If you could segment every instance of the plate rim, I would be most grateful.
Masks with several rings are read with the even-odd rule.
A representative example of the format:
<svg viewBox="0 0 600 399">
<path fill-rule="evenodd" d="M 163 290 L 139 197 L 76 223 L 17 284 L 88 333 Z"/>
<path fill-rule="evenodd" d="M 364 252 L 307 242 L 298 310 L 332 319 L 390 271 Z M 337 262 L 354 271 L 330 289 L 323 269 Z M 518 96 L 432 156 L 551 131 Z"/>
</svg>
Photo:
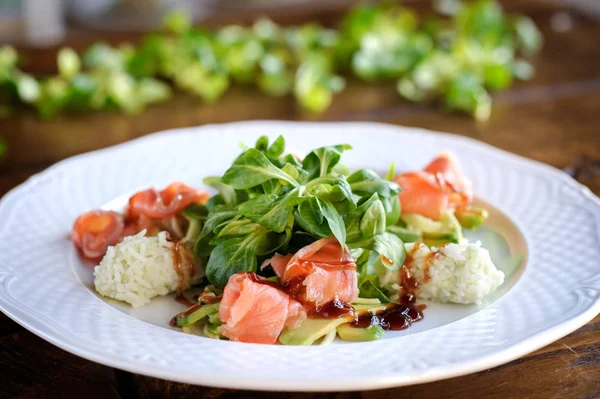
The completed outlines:
<svg viewBox="0 0 600 399">
<path fill-rule="evenodd" d="M 265 386 L 261 381 L 246 380 L 234 380 L 209 374 L 201 375 L 196 373 L 182 374 L 180 370 L 175 374 L 170 374 L 168 368 L 140 362 L 127 362 L 112 358 L 109 354 L 104 355 L 87 352 L 78 345 L 67 342 L 64 337 L 54 335 L 40 329 L 28 320 L 32 316 L 23 309 L 15 308 L 0 295 L 0 310 L 10 318 L 43 339 L 62 349 L 81 357 L 104 365 L 147 376 L 194 384 L 201 384 L 225 388 L 248 389 L 268 391 L 342 391 L 379 389 L 430 382 L 465 375 L 500 365 L 514 360 L 549 344 L 572 332 L 594 318 L 600 311 L 600 297 L 587 308 L 551 327 L 530 335 L 509 346 L 475 358 L 451 363 L 451 367 L 446 366 L 437 366 L 425 369 L 416 376 L 403 377 L 400 373 L 381 377 L 375 375 L 346 381 L 344 386 L 330 386 L 325 382 L 311 382 L 309 386 L 292 385 L 286 380 L 273 380 L 269 386 Z M 95 157 L 163 136 L 177 134 L 190 134 L 191 129 L 196 134 L 201 134 L 219 127 L 230 126 L 274 124 L 279 125 L 302 125 L 310 127 L 350 125 L 356 128 L 383 128 L 437 137 L 442 136 L 500 153 L 511 160 L 537 169 L 553 176 L 576 190 L 600 207 L 600 200 L 589 189 L 558 169 L 544 163 L 523 157 L 472 138 L 456 134 L 391 124 L 370 122 L 310 122 L 257 120 L 203 125 L 164 130 L 101 149 L 79 154 L 60 161 L 32 176 L 4 195 L 0 201 L 0 215 L 4 212 L 7 204 L 23 190 L 37 183 L 41 179 L 70 164 L 91 156 Z M 519 222 L 511 218 L 519 230 L 523 231 Z M 500 210 L 505 211 L 502 207 L 494 204 Z M 1 227 L 0 234 L 5 230 Z M 523 234 L 527 241 L 528 236 Z"/>
</svg>

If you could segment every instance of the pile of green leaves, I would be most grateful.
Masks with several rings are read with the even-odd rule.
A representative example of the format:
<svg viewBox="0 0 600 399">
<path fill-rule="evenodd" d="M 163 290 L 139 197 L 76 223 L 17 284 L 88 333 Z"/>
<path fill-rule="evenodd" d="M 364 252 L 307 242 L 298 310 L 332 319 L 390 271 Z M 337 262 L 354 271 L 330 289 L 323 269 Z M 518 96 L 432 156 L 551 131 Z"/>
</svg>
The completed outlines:
<svg viewBox="0 0 600 399">
<path fill-rule="evenodd" d="M 128 113 L 138 113 L 149 104 L 167 100 L 171 95 L 171 85 L 211 102 L 218 100 L 232 83 L 253 84 L 266 94 L 276 96 L 292 94 L 303 108 L 313 112 L 321 112 L 328 108 L 335 94 L 344 88 L 345 82 L 341 74 L 351 74 L 365 81 L 396 81 L 399 94 L 410 101 L 440 101 L 446 109 L 467 113 L 480 120 L 488 119 L 491 109 L 490 91 L 506 89 L 516 79 L 530 79 L 534 68 L 521 57 L 534 55 L 541 47 L 541 35 L 532 20 L 522 15 L 506 15 L 496 0 L 477 0 L 471 3 L 445 0 L 454 5 L 445 9 L 450 16 L 431 18 L 422 22 L 415 12 L 392 3 L 358 4 L 343 17 L 338 29 L 328 29 L 314 23 L 284 28 L 267 19 L 259 20 L 249 27 L 231 25 L 215 30 L 195 29 L 185 15 L 176 12 L 166 16 L 163 33 L 148 34 L 139 46 L 124 45 L 115 48 L 102 43 L 90 47 L 81 57 L 69 48 L 60 50 L 57 57 L 59 75 L 38 79 L 18 68 L 18 53 L 10 46 L 0 47 L 0 85 L 9 101 L 18 101 L 35 107 L 41 116 L 48 117 L 65 110 L 116 108 Z"/>
<path fill-rule="evenodd" d="M 432 50 L 418 60 L 408 73 L 397 82 L 397 89 L 404 98 L 413 101 L 425 101 L 439 98 L 447 109 L 465 112 L 480 120 L 487 120 L 491 112 L 491 98 L 489 92 L 504 90 L 508 88 L 515 79 L 528 80 L 533 76 L 533 66 L 522 57 L 531 56 L 540 50 L 542 43 L 542 37 L 535 24 L 530 18 L 522 15 L 506 15 L 499 4 L 493 1 L 482 0 L 469 5 L 459 4 L 452 10 L 454 14 L 451 19 L 431 18 L 425 24 L 424 28 L 434 43 Z"/>
<path fill-rule="evenodd" d="M 153 77 L 135 78 L 125 66 L 136 50 L 129 46 L 114 48 L 104 44 L 96 44 L 88 49 L 82 59 L 70 48 L 61 49 L 57 58 L 59 75 L 38 80 L 17 68 L 17 53 L 9 46 L 0 47 L 0 84 L 9 98 L 17 98 L 24 103 L 34 106 L 41 117 L 49 117 L 64 109 L 80 110 L 112 108 L 119 109 L 127 113 L 134 113 L 143 110 L 147 105 L 166 100 L 171 94 L 170 87 L 164 82 Z"/>
<path fill-rule="evenodd" d="M 393 182 L 382 178 L 371 170 L 363 169 L 350 173 L 340 162 L 341 155 L 352 147 L 348 145 L 336 145 L 314 149 L 301 161 L 290 154 L 285 154 L 285 139 L 281 136 L 270 144 L 267 137 L 261 137 L 254 147 L 246 149 L 233 163 L 222 177 L 207 177 L 204 182 L 220 191 L 204 206 L 195 205 L 185 210 L 186 217 L 195 219 L 203 225 L 197 234 L 194 250 L 198 256 L 208 256 L 206 271 L 208 281 L 223 288 L 232 274 L 243 271 L 266 272 L 257 270 L 257 265 L 276 252 L 283 254 L 291 253 L 319 239 L 332 236 L 340 242 L 340 256 L 343 246 L 347 246 L 359 259 L 361 296 L 378 297 L 385 295 L 378 289 L 377 274 L 383 270 L 399 270 L 406 256 L 403 242 L 398 236 L 388 231 L 388 227 L 397 224 L 400 218 L 399 186 Z"/>
</svg>

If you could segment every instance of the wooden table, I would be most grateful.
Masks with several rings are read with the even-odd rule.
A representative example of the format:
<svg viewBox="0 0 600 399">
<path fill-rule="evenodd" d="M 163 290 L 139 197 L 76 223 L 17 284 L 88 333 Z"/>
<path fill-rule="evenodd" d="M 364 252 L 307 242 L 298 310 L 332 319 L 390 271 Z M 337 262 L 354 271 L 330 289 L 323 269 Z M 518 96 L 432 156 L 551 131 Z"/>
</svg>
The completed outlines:
<svg viewBox="0 0 600 399">
<path fill-rule="evenodd" d="M 28 111 L 19 111 L 8 119 L 0 121 L 0 133 L 9 145 L 9 152 L 0 162 L 0 193 L 4 194 L 31 175 L 68 156 L 116 144 L 163 129 L 249 119 L 321 120 L 367 120 L 428 128 L 470 136 L 503 149 L 567 170 L 596 193 L 600 195 L 600 22 L 585 16 L 578 10 L 558 7 L 548 0 L 528 1 L 506 0 L 507 9 L 529 13 L 540 25 L 547 41 L 544 50 L 535 60 L 538 75 L 530 82 L 516 85 L 508 91 L 494 97 L 493 115 L 487 123 L 478 123 L 466 117 L 445 114 L 431 107 L 402 103 L 391 84 L 372 85 L 351 81 L 345 92 L 337 97 L 331 109 L 319 117 L 298 111 L 291 98 L 277 99 L 264 97 L 251 88 L 233 88 L 216 105 L 203 105 L 197 99 L 179 94 L 170 103 L 154 106 L 139 116 L 123 116 L 108 112 L 61 116 L 48 121 L 41 121 Z M 446 397 L 501 398 L 600 398 L 600 315 L 583 327 L 557 342 L 508 364 L 468 376 L 416 386 L 362 393 L 318 394 L 265 393 L 263 397 L 410 398 Z M 96 364 L 67 353 L 47 343 L 0 314 L 0 397 L 30 397 L 141 398 L 162 396 L 200 398 L 245 397 L 259 394 L 249 392 L 190 386 L 137 375 Z M 294 22 L 303 19 L 333 20 L 339 13 L 339 8 L 329 6 L 323 9 L 301 8 L 276 14 L 277 19 Z M 136 36 L 117 34 L 105 35 L 79 28 L 72 31 L 66 41 L 78 49 L 101 37 L 113 42 Z M 31 61 L 30 69 L 35 72 L 50 71 L 53 64 L 54 51 L 23 48 Z M 570 21 L 572 27 L 564 32 L 551 28 L 560 19 Z M 222 20 L 248 16 L 227 14 L 213 19 Z"/>
</svg>

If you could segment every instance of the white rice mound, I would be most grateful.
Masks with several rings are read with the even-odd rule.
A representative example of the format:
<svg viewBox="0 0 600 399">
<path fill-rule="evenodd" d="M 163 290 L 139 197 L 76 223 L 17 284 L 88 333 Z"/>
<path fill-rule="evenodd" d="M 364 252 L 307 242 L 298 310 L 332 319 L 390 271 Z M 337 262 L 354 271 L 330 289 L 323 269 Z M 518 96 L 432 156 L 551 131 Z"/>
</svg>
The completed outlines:
<svg viewBox="0 0 600 399">
<path fill-rule="evenodd" d="M 419 250 L 412 252 L 414 261 L 409 265 L 419 284 L 418 297 L 425 300 L 431 300 L 441 302 L 450 302 L 464 304 L 480 304 L 485 297 L 497 289 L 504 282 L 504 273 L 496 268 L 491 259 L 488 250 L 481 247 L 481 243 L 478 241 L 474 243 L 448 244 L 438 249 L 424 244 L 405 244 L 406 250 L 410 251 L 414 245 L 420 245 Z M 432 251 L 436 254 L 430 264 L 428 272 L 430 279 L 425 283 L 425 272 L 428 256 Z"/>
<path fill-rule="evenodd" d="M 110 246 L 101 262 L 94 270 L 94 282 L 96 291 L 103 296 L 127 302 L 135 308 L 149 303 L 151 298 L 161 295 L 165 295 L 176 290 L 181 279 L 175 269 L 172 251 L 173 243 L 168 241 L 166 232 L 160 232 L 156 237 L 145 237 L 145 230 L 136 235 L 127 237 L 120 243 L 115 246 Z"/>
</svg>

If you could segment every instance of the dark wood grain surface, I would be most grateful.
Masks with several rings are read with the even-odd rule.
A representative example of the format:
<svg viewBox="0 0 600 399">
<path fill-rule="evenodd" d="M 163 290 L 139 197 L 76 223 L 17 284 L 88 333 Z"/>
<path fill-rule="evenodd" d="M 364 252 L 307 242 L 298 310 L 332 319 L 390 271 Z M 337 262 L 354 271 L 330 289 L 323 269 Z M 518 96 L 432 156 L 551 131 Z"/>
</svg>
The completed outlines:
<svg viewBox="0 0 600 399">
<path fill-rule="evenodd" d="M 317 116 L 300 112 L 291 98 L 279 99 L 269 98 L 248 87 L 234 87 L 215 105 L 205 105 L 195 98 L 179 94 L 171 102 L 154 106 L 138 116 L 123 116 L 109 112 L 64 115 L 48 121 L 40 121 L 28 110 L 18 110 L 7 119 L 0 120 L 0 134 L 8 143 L 9 151 L 0 162 L 0 194 L 4 194 L 33 174 L 66 157 L 116 144 L 163 129 L 250 119 L 320 120 L 332 121 L 365 120 L 428 128 L 469 136 L 503 149 L 565 170 L 598 195 L 600 191 L 600 22 L 573 8 L 562 6 L 548 0 L 506 0 L 505 5 L 510 10 L 527 12 L 539 23 L 545 35 L 545 49 L 534 61 L 537 72 L 536 78 L 495 96 L 492 116 L 489 122 L 479 123 L 462 116 L 445 114 L 430 106 L 405 104 L 396 95 L 393 84 L 371 85 L 352 81 L 327 112 Z M 192 386 L 136 375 L 89 362 L 54 347 L 0 314 L 0 397 L 15 398 L 46 397 L 122 398 L 190 397 L 197 398 L 241 398 L 257 396 L 271 398 L 433 398 L 600 398 L 600 316 L 561 340 L 508 364 L 467 376 L 415 386 L 368 392 L 308 394 L 292 393 L 260 393 Z M 276 12 L 274 17 L 284 22 L 297 22 L 307 18 L 334 22 L 343 1 L 333 6 L 301 8 Z M 66 40 L 70 44 L 80 49 L 101 37 L 113 42 L 137 39 L 135 34 L 94 32 L 80 27 L 73 29 Z M 55 49 L 22 48 L 29 60 L 28 70 L 39 73 L 52 72 Z M 239 11 L 235 14 L 222 12 L 211 21 L 217 23 L 234 19 L 250 19 L 251 15 Z M 571 28 L 563 32 L 552 28 L 558 15 L 571 21 Z"/>
</svg>

